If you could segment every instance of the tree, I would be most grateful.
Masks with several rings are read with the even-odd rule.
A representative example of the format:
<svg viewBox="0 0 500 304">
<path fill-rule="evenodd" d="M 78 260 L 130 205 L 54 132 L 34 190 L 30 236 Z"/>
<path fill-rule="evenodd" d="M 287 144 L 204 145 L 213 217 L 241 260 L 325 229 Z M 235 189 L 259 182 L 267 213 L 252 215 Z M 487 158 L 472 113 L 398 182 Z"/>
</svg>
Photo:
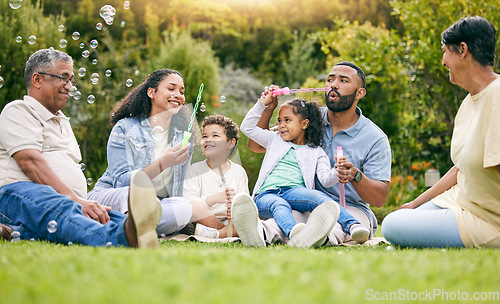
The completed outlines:
<svg viewBox="0 0 500 304">
<path fill-rule="evenodd" d="M 52 47 L 64 50 L 64 48 L 59 47 L 59 41 L 64 38 L 64 34 L 58 30 L 58 25 L 64 24 L 64 17 L 53 15 L 46 17 L 43 16 L 43 12 L 39 2 L 33 6 L 30 2 L 22 3 L 21 8 L 15 9 L 10 8 L 8 0 L 0 0 L 0 45 L 2 45 L 2 52 L 0 52 L 0 75 L 3 79 L 3 84 L 0 88 L 0 110 L 10 101 L 21 98 L 26 94 L 26 84 L 23 76 L 25 64 L 29 56 L 38 49 Z M 30 36 L 36 37 L 35 41 L 31 40 L 32 44 L 28 41 Z M 18 41 L 16 37 L 20 37 Z"/>
</svg>

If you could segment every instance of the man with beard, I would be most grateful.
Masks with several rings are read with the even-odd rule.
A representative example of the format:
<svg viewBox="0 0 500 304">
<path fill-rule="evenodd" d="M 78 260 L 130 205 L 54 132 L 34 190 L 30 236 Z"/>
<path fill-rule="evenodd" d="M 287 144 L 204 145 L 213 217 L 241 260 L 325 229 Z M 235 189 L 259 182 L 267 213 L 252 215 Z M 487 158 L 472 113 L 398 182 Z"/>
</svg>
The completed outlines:
<svg viewBox="0 0 500 304">
<path fill-rule="evenodd" d="M 327 106 L 321 108 L 323 120 L 323 147 L 330 160 L 332 168 L 335 164 L 335 157 L 338 146 L 342 146 L 344 155 L 348 159 L 338 167 L 339 181 L 345 184 L 345 190 L 346 210 L 374 234 L 378 227 L 376 218 L 369 206 L 381 207 L 386 203 L 389 188 L 391 164 L 391 152 L 388 139 L 384 132 L 370 120 L 363 115 L 358 103 L 366 94 L 366 81 L 364 72 L 356 65 L 350 62 L 340 62 L 334 66 L 327 77 L 325 86 L 332 89 L 325 93 L 325 102 Z M 273 219 L 265 221 L 264 227 L 266 238 L 266 242 L 271 243 L 278 239 L 286 240 L 283 234 L 277 235 L 280 229 L 274 229 Z M 328 244 L 332 245 L 350 241 L 350 237 L 343 232 L 339 224 L 336 224 L 329 236 Z M 326 189 L 316 180 L 316 189 L 320 190 L 332 197 L 335 201 L 339 202 L 338 184 Z M 262 116 L 259 122 L 258 127 L 268 127 L 273 107 L 277 107 L 278 101 L 277 97 L 268 110 Z M 249 140 L 249 148 L 255 152 L 263 152 L 263 148 Z M 294 214 L 298 222 L 307 220 L 307 215 Z"/>
</svg>

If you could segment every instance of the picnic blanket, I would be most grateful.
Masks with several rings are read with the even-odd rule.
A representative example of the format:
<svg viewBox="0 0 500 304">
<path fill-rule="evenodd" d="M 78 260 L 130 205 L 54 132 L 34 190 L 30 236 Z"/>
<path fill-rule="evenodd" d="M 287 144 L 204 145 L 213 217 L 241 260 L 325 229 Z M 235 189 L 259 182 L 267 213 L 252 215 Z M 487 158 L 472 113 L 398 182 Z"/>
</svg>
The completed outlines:
<svg viewBox="0 0 500 304">
<path fill-rule="evenodd" d="M 210 243 L 228 243 L 241 242 L 239 237 L 230 237 L 216 239 L 193 235 L 183 234 L 177 234 L 175 235 L 162 237 L 160 240 L 161 241 L 173 240 L 182 242 L 187 241 L 196 241 Z M 374 246 L 384 244 L 391 244 L 383 237 L 374 237 L 362 244 L 357 244 L 353 241 L 342 243 L 338 246 Z"/>
</svg>

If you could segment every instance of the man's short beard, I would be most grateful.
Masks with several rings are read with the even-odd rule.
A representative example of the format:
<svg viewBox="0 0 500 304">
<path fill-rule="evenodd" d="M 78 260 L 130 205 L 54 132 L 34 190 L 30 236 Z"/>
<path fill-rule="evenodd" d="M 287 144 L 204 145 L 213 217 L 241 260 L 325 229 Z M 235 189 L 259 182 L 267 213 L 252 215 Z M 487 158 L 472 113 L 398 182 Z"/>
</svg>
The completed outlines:
<svg viewBox="0 0 500 304">
<path fill-rule="evenodd" d="M 325 102 L 329 110 L 333 112 L 343 112 L 349 110 L 352 106 L 355 100 L 355 97 L 357 93 L 357 88 L 353 93 L 349 95 L 343 96 L 336 90 L 333 89 L 329 92 L 325 92 Z M 334 102 L 329 100 L 329 97 L 332 92 L 336 93 L 338 97 L 338 101 Z"/>
</svg>

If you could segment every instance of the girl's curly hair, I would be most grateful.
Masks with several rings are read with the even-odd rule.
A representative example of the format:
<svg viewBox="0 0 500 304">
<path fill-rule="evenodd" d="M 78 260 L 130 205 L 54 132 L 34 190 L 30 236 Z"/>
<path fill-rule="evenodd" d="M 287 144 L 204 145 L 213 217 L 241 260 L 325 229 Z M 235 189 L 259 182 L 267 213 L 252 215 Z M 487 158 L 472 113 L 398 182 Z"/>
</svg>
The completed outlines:
<svg viewBox="0 0 500 304">
<path fill-rule="evenodd" d="M 319 105 L 314 101 L 308 101 L 303 98 L 295 98 L 285 102 L 281 105 L 280 109 L 286 106 L 291 107 L 294 113 L 300 116 L 303 120 L 308 118 L 309 122 L 308 126 L 305 130 L 305 140 L 308 146 L 312 147 L 323 146 L 322 134 L 322 130 L 323 120 L 319 109 Z"/>
</svg>

